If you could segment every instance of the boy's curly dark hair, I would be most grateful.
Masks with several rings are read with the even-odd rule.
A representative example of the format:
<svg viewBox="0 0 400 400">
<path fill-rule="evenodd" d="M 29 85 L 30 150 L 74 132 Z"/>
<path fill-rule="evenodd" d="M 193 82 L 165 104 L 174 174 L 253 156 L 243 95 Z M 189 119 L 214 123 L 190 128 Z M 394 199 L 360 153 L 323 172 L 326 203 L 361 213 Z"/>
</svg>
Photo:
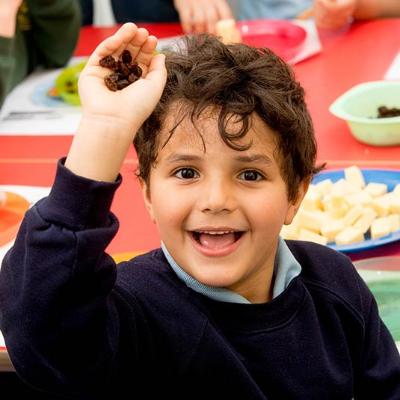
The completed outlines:
<svg viewBox="0 0 400 400">
<path fill-rule="evenodd" d="M 304 100 L 304 90 L 296 80 L 290 67 L 269 49 L 263 48 L 258 49 L 242 44 L 225 45 L 216 37 L 209 35 L 198 35 L 185 38 L 185 44 L 181 50 L 167 54 L 166 61 L 168 76 L 165 89 L 158 105 L 136 135 L 134 142 L 139 162 L 139 177 L 148 183 L 152 165 L 156 160 L 160 144 L 158 138 L 166 117 L 173 107 L 180 104 L 180 121 L 189 116 L 194 123 L 206 108 L 212 107 L 218 110 L 218 127 L 222 140 L 233 149 L 244 150 L 250 146 L 241 146 L 237 141 L 245 136 L 250 127 L 252 114 L 256 113 L 276 134 L 279 166 L 287 187 L 289 200 L 294 200 L 297 196 L 299 185 L 304 179 L 311 178 L 319 169 L 315 165 L 317 151 L 312 122 Z M 241 126 L 240 131 L 228 132 L 227 127 L 232 115 L 238 116 Z"/>
</svg>

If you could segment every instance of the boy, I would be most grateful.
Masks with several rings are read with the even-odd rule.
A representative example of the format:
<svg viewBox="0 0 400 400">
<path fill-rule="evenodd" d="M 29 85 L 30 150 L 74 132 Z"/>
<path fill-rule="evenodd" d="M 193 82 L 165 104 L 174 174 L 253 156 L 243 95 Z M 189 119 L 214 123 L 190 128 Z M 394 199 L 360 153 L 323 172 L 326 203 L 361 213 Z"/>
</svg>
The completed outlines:
<svg viewBox="0 0 400 400">
<path fill-rule="evenodd" d="M 292 221 L 315 170 L 316 149 L 311 122 L 304 101 L 304 93 L 287 66 L 268 50 L 251 49 L 243 45 L 225 46 L 213 37 L 193 37 L 182 53 L 168 55 L 166 70 L 163 55 L 152 56 L 157 40 L 133 24 L 127 24 L 96 48 L 79 80 L 83 117 L 64 166 L 60 162 L 52 193 L 28 212 L 13 249 L 6 255 L 0 277 L 0 322 L 10 356 L 20 376 L 37 387 L 75 399 L 112 398 L 235 399 L 398 399 L 400 395 L 400 359 L 392 338 L 379 318 L 373 297 L 346 257 L 319 245 L 303 242 L 287 242 L 278 239 L 281 226 Z M 140 162 L 139 176 L 146 205 L 159 230 L 163 247 L 117 266 L 104 250 L 118 229 L 118 221 L 109 211 L 113 194 L 120 182 L 118 172 L 133 138 Z M 110 72 L 99 66 L 99 59 L 110 54 L 118 55 L 127 48 L 143 69 L 143 78 L 119 92 L 110 92 L 102 80 Z"/>
</svg>

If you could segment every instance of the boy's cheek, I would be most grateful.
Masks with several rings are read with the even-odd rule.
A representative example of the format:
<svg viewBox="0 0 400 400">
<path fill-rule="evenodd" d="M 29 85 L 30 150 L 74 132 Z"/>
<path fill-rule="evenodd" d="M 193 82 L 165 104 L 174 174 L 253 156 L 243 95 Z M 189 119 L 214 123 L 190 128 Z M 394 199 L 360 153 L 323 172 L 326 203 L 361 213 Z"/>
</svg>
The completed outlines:
<svg viewBox="0 0 400 400">
<path fill-rule="evenodd" d="M 157 223 L 154 215 L 153 206 L 151 200 L 150 192 L 150 188 L 143 179 L 139 178 L 139 181 L 143 198 L 144 200 L 145 206 L 149 214 L 150 218 L 153 223 Z"/>
</svg>

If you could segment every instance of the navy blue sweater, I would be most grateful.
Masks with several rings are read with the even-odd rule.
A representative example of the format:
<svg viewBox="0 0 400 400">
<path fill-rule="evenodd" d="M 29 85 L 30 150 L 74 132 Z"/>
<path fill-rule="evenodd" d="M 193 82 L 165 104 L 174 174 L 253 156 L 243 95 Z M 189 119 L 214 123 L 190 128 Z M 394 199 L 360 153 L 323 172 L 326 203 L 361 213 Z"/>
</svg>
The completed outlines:
<svg viewBox="0 0 400 400">
<path fill-rule="evenodd" d="M 347 257 L 325 247 L 305 242 L 288 242 L 290 249 L 302 267 L 302 271 L 278 297 L 266 304 L 234 304 L 214 301 L 191 290 L 174 274 L 160 248 L 117 266 L 104 250 L 118 230 L 118 221 L 109 211 L 113 194 L 119 183 L 101 183 L 78 177 L 60 165 L 50 197 L 41 201 L 26 214 L 13 249 L 5 256 L 0 275 L 0 325 L 13 363 L 21 378 L 38 388 L 74 399 L 117 398 L 158 399 L 162 397 L 174 399 L 275 399 L 279 400 L 346 399 L 400 399 L 400 358 L 392 338 L 379 317 L 374 299 Z"/>
</svg>

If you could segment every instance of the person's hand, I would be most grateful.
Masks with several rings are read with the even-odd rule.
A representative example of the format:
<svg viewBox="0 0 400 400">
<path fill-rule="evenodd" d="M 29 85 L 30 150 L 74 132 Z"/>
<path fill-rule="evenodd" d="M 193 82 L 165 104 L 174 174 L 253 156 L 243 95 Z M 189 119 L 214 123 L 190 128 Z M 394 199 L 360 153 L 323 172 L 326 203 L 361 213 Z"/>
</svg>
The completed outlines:
<svg viewBox="0 0 400 400">
<path fill-rule="evenodd" d="M 82 118 L 67 158 L 65 166 L 78 175 L 97 180 L 106 181 L 113 181 L 118 173 L 136 132 L 153 110 L 161 97 L 165 85 L 167 74 L 165 66 L 165 56 L 162 54 L 154 55 L 157 39 L 153 36 L 149 36 L 147 29 L 139 28 L 133 23 L 126 23 L 112 36 L 100 43 L 89 59 L 79 78 L 78 85 L 82 108 Z M 114 92 L 107 88 L 104 82 L 104 77 L 113 71 L 100 67 L 99 62 L 103 57 L 111 55 L 117 58 L 125 49 L 129 50 L 133 58 L 139 65 L 143 72 L 141 78 L 123 89 Z"/>
<path fill-rule="evenodd" d="M 0 36 L 7 37 L 13 37 L 15 33 L 16 19 L 17 13 L 20 6 L 23 0 L 0 0 Z"/>
<path fill-rule="evenodd" d="M 182 27 L 185 33 L 201 33 L 206 32 L 211 33 L 215 33 L 215 29 L 216 23 L 220 20 L 233 18 L 231 10 L 226 0 L 174 0 L 174 5 L 179 15 Z"/>
<path fill-rule="evenodd" d="M 357 5 L 357 0 L 315 0 L 314 5 L 314 15 L 316 23 L 319 28 L 335 30 L 349 23 L 353 15 Z"/>
<path fill-rule="evenodd" d="M 147 30 L 143 28 L 138 28 L 134 23 L 126 23 L 112 36 L 103 41 L 94 51 L 80 75 L 78 86 L 84 116 L 90 116 L 103 119 L 111 118 L 114 124 L 120 124 L 137 130 L 155 107 L 161 96 L 166 80 L 166 71 L 164 63 L 165 56 L 161 54 L 155 55 L 155 50 L 157 43 L 156 37 L 150 36 Z M 107 88 L 103 78 L 113 72 L 99 65 L 99 60 L 108 55 L 118 58 L 123 50 L 129 50 L 133 60 L 137 62 L 143 71 L 140 79 L 123 89 L 114 92 Z"/>
</svg>

